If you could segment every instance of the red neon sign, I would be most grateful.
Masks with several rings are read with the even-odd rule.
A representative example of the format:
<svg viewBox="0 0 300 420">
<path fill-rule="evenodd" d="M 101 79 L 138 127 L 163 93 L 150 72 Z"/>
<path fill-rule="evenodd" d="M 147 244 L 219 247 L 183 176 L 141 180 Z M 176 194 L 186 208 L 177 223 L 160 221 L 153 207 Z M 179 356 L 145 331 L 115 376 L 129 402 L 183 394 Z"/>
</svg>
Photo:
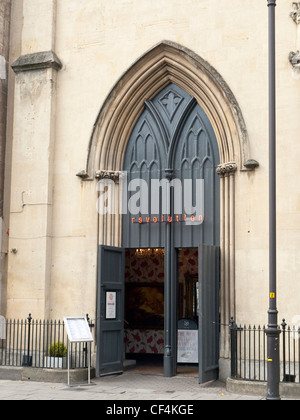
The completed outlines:
<svg viewBox="0 0 300 420">
<path fill-rule="evenodd" d="M 132 217 L 131 221 L 133 225 L 134 224 L 146 224 L 171 223 L 184 223 L 188 222 L 195 223 L 203 223 L 204 219 L 204 216 L 202 215 L 197 216 L 193 215 L 191 216 L 187 216 L 187 214 L 183 214 L 185 215 L 176 215 L 172 216 L 162 215 L 160 217 L 156 216 Z"/>
</svg>

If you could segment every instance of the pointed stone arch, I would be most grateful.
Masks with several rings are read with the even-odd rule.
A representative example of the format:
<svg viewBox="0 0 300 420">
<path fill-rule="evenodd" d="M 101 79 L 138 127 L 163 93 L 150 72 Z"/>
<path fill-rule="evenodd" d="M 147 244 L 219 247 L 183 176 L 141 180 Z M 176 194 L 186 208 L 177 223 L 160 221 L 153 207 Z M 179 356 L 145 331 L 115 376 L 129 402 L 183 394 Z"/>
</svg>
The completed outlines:
<svg viewBox="0 0 300 420">
<path fill-rule="evenodd" d="M 250 157 L 249 139 L 243 115 L 235 97 L 228 85 L 217 71 L 207 62 L 189 50 L 172 42 L 164 41 L 149 51 L 134 64 L 121 78 L 116 84 L 105 101 L 95 123 L 89 145 L 86 169 L 76 175 L 85 180 L 109 178 L 117 182 L 123 167 L 125 153 L 130 135 L 146 104 L 168 85 L 172 83 L 180 87 L 193 97 L 203 109 L 210 121 L 217 139 L 221 162 L 217 171 L 221 178 L 220 217 L 221 273 L 221 325 L 228 325 L 231 316 L 235 316 L 235 172 L 254 170 L 259 164 Z M 99 215 L 98 244 L 120 247 L 122 243 L 122 217 L 118 215 Z M 228 358 L 230 346 L 227 327 L 221 327 L 220 358 Z"/>
<path fill-rule="evenodd" d="M 219 73 L 207 62 L 186 48 L 168 41 L 164 41 L 149 51 L 128 70 L 116 84 L 105 101 L 95 123 L 89 146 L 87 164 L 85 173 L 88 178 L 93 178 L 98 170 L 122 170 L 124 156 L 129 136 L 147 100 L 151 99 L 169 83 L 175 83 L 196 99 L 207 115 L 212 125 L 217 138 L 222 163 L 235 162 L 240 170 L 249 170 L 257 166 L 256 162 L 250 159 L 250 152 L 248 135 L 242 113 L 233 93 Z"/>
</svg>

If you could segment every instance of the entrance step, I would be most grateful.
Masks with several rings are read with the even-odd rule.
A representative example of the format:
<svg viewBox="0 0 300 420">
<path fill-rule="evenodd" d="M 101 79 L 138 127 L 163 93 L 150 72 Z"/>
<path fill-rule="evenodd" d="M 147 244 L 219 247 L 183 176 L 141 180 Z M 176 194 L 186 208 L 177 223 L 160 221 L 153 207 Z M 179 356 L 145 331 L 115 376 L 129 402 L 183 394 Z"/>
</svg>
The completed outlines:
<svg viewBox="0 0 300 420">
<path fill-rule="evenodd" d="M 124 360 L 123 365 L 125 371 L 135 368 L 137 363 L 136 360 Z"/>
</svg>

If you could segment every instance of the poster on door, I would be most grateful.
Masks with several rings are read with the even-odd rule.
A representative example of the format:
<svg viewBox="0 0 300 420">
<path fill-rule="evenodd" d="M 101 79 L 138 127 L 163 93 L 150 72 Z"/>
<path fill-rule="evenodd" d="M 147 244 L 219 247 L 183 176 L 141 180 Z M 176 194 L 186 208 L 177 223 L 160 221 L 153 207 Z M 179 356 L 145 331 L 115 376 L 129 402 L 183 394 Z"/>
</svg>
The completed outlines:
<svg viewBox="0 0 300 420">
<path fill-rule="evenodd" d="M 117 293 L 115 292 L 106 292 L 106 320 L 115 320 L 117 317 L 116 307 Z"/>
<path fill-rule="evenodd" d="M 178 330 L 178 363 L 190 363 L 194 364 L 198 363 L 198 330 Z"/>
</svg>

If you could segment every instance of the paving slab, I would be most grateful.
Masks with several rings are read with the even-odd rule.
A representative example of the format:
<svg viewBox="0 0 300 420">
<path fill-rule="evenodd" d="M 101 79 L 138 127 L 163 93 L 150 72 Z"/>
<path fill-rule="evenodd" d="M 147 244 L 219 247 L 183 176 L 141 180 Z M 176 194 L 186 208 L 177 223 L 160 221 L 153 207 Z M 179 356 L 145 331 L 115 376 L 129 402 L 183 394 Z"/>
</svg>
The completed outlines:
<svg viewBox="0 0 300 420">
<path fill-rule="evenodd" d="M 195 378 L 180 377 L 170 378 L 165 378 L 161 376 L 136 374 L 128 372 L 120 376 L 112 376 L 104 378 L 94 378 L 90 387 L 86 384 L 74 385 L 70 387 L 65 384 L 23 381 L 0 380 L 0 400 L 84 400 L 121 401 L 188 401 L 211 400 L 265 400 L 265 395 L 244 395 L 237 393 L 228 392 L 224 383 L 220 382 L 214 382 L 200 386 Z"/>
</svg>

